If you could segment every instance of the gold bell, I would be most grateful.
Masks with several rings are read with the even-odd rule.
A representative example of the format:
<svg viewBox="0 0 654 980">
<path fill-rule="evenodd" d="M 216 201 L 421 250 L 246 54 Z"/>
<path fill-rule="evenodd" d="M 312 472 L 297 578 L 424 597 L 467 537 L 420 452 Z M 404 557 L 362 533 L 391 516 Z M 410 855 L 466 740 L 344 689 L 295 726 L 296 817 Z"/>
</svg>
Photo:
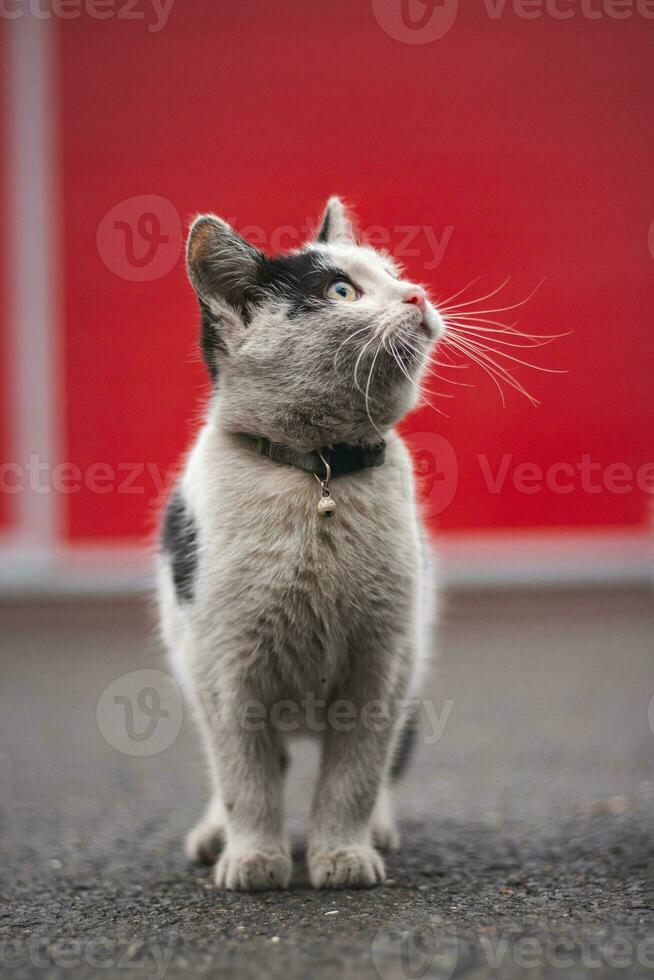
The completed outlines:
<svg viewBox="0 0 654 980">
<path fill-rule="evenodd" d="M 321 498 L 316 509 L 322 517 L 332 517 L 336 509 L 336 503 L 331 497 L 328 485 L 331 479 L 332 472 L 329 463 L 319 451 L 318 454 L 325 468 L 325 476 L 323 480 L 317 474 L 313 474 L 321 487 Z"/>
<path fill-rule="evenodd" d="M 317 510 L 320 515 L 324 517 L 332 517 L 336 509 L 336 503 L 328 492 L 330 491 L 323 490 L 323 494 L 318 504 Z"/>
</svg>

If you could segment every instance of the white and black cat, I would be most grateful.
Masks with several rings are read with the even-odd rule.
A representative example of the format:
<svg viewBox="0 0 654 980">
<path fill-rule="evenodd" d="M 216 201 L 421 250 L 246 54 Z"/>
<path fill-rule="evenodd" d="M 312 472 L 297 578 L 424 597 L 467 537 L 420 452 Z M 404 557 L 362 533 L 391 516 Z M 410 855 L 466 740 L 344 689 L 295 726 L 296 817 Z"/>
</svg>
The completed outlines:
<svg viewBox="0 0 654 980">
<path fill-rule="evenodd" d="M 202 308 L 202 350 L 215 385 L 205 419 L 165 513 L 159 566 L 161 626 L 176 671 L 197 714 L 211 766 L 212 796 L 206 815 L 187 838 L 187 852 L 192 859 L 216 861 L 216 884 L 229 890 L 287 887 L 292 868 L 282 809 L 286 730 L 279 705 L 299 707 L 303 730 L 315 731 L 322 741 L 322 758 L 313 805 L 308 850 L 309 875 L 315 887 L 371 886 L 384 880 L 384 865 L 376 847 L 397 847 L 398 837 L 390 806 L 389 785 L 407 746 L 402 702 L 414 694 L 426 652 L 432 583 L 428 582 L 408 452 L 392 428 L 416 403 L 420 378 L 432 346 L 443 333 L 443 320 L 420 287 L 404 280 L 389 257 L 359 243 L 341 200 L 330 199 L 316 238 L 294 253 L 270 258 L 247 243 L 227 223 L 211 215 L 197 217 L 190 231 L 187 252 L 188 271 Z"/>
</svg>

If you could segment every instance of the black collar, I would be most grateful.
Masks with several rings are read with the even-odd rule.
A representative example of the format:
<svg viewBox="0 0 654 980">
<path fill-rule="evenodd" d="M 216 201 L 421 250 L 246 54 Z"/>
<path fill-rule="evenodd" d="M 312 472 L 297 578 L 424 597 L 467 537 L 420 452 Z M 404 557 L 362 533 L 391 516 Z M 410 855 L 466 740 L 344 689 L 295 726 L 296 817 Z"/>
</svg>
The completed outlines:
<svg viewBox="0 0 654 980">
<path fill-rule="evenodd" d="M 324 480 L 330 474 L 332 478 L 354 473 L 366 468 L 381 466 L 384 462 L 386 443 L 382 441 L 374 445 L 356 446 L 345 444 L 337 444 L 331 447 L 325 447 L 315 451 L 305 452 L 280 444 L 274 443 L 264 437 L 246 436 L 248 442 L 253 451 L 276 462 L 297 467 Z M 327 472 L 325 462 L 329 466 L 331 473 Z"/>
</svg>

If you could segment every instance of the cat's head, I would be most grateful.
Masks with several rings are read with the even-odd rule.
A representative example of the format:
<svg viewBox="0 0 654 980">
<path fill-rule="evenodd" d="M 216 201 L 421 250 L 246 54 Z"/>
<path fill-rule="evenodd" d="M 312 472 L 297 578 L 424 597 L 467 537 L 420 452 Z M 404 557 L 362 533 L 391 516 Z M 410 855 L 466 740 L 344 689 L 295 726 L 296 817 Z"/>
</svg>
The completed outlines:
<svg viewBox="0 0 654 980">
<path fill-rule="evenodd" d="M 364 443 L 376 441 L 417 403 L 419 383 L 430 349 L 443 332 L 443 321 L 422 288 L 404 279 L 395 263 L 385 254 L 358 243 L 350 217 L 339 198 L 331 198 L 315 237 L 293 253 L 270 258 L 247 242 L 223 220 L 212 215 L 200 215 L 192 225 L 187 245 L 187 262 L 190 279 L 199 297 L 202 313 L 201 350 L 218 391 L 217 406 L 222 424 L 232 431 L 258 435 L 306 449 L 343 442 Z"/>
</svg>

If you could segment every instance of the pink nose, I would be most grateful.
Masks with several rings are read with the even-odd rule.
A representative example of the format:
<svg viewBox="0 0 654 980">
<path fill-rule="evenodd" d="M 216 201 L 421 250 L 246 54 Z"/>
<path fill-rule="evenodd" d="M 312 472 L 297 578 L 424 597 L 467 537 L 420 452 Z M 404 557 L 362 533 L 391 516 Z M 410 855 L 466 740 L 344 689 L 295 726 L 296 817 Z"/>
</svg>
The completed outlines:
<svg viewBox="0 0 654 980">
<path fill-rule="evenodd" d="M 411 291 L 404 299 L 403 302 L 417 305 L 420 310 L 424 312 L 426 305 L 426 295 L 423 290 L 416 288 Z"/>
</svg>

